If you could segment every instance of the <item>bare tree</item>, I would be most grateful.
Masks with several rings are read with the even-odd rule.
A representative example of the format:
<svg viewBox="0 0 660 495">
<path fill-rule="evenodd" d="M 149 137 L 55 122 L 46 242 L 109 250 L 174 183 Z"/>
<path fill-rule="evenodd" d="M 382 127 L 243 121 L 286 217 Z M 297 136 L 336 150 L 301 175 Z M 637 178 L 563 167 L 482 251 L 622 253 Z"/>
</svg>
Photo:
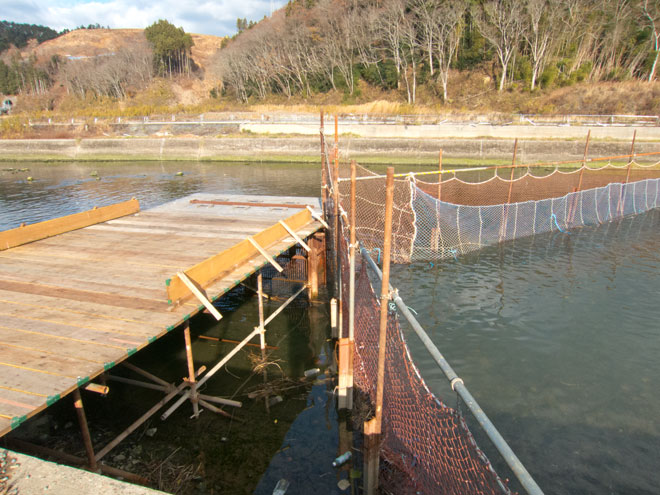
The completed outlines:
<svg viewBox="0 0 660 495">
<path fill-rule="evenodd" d="M 552 55 L 551 50 L 553 43 L 557 36 L 556 29 L 557 21 L 561 8 L 557 0 L 526 0 L 525 5 L 525 23 L 523 33 L 523 37 L 529 50 L 532 66 L 531 91 L 535 89 L 537 79 L 546 67 L 548 59 Z"/>
<path fill-rule="evenodd" d="M 643 0 L 642 9 L 643 14 L 649 24 L 651 31 L 651 51 L 655 53 L 653 60 L 651 69 L 647 81 L 652 82 L 655 77 L 657 67 L 660 54 L 660 4 L 656 1 Z"/>
<path fill-rule="evenodd" d="M 488 0 L 476 6 L 473 12 L 474 18 L 481 33 L 494 47 L 502 69 L 502 73 L 498 90 L 503 90 L 508 73 L 508 68 L 515 51 L 522 32 L 522 3 L 516 0 Z"/>
<path fill-rule="evenodd" d="M 447 102 L 448 96 L 448 84 L 450 67 L 458 48 L 462 32 L 464 15 L 467 9 L 467 0 L 441 0 L 436 10 L 436 18 L 434 44 L 439 67 L 439 77 L 441 81 L 443 90 L 443 101 Z"/>
</svg>

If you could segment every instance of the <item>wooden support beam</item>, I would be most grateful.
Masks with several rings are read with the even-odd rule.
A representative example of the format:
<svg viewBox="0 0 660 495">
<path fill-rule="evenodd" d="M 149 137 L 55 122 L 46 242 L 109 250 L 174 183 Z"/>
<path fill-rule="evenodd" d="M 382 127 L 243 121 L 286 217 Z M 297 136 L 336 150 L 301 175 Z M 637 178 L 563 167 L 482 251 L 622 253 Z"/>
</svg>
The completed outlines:
<svg viewBox="0 0 660 495">
<path fill-rule="evenodd" d="M 254 240 L 250 235 L 247 239 L 262 256 L 277 270 L 281 273 L 283 269 L 276 261 L 273 257 L 268 254 L 267 251 Z"/>
<path fill-rule="evenodd" d="M 318 276 L 319 266 L 319 260 L 317 244 L 316 240 L 314 238 L 310 239 L 311 249 L 309 252 L 307 260 L 307 270 L 310 300 L 314 300 L 318 298 L 319 286 Z"/>
<path fill-rule="evenodd" d="M 193 415 L 195 419 L 199 419 L 199 411 L 196 381 L 192 351 L 189 324 L 186 324 L 184 331 L 184 335 L 187 365 L 188 369 L 188 377 L 187 382 L 190 389 L 190 399 L 193 406 Z"/>
<path fill-rule="evenodd" d="M 305 207 L 310 213 L 313 218 L 318 221 L 327 229 L 329 229 L 329 226 L 321 216 L 317 213 L 309 206 Z"/>
<path fill-rule="evenodd" d="M 215 319 L 219 321 L 222 317 L 221 313 L 218 311 L 208 299 L 204 291 L 200 288 L 182 272 L 178 272 L 177 275 L 181 280 L 188 288 L 192 293 L 204 306 Z"/>
<path fill-rule="evenodd" d="M 109 392 L 109 387 L 105 385 L 97 384 L 93 383 L 89 383 L 84 386 L 85 390 L 100 394 L 106 396 Z"/>
<path fill-rule="evenodd" d="M 298 204 L 280 203 L 271 203 L 249 202 L 239 202 L 223 201 L 205 200 L 201 200 L 193 199 L 195 200 L 190 200 L 190 204 L 218 205 L 221 206 L 238 206 L 259 207 L 280 208 L 303 209 L 307 206 L 305 205 Z"/>
<path fill-rule="evenodd" d="M 257 256 L 260 252 L 246 239 L 233 246 L 184 271 L 185 275 L 200 287 L 205 288 L 238 266 Z M 285 228 L 277 223 L 253 236 L 254 241 L 266 249 L 289 235 Z M 194 295 L 179 277 L 173 277 L 167 286 L 168 301 L 172 304 L 179 304 Z M 288 226 L 297 231 L 312 222 L 313 217 L 309 209 L 305 208 L 284 220 Z"/>
<path fill-rule="evenodd" d="M 74 405 L 78 418 L 82 436 L 86 451 L 90 469 L 94 471 L 98 469 L 90 433 L 89 432 L 88 426 L 80 392 L 78 388 L 73 391 Z"/>
<path fill-rule="evenodd" d="M 152 416 L 162 407 L 176 397 L 183 388 L 187 386 L 187 382 L 183 382 L 173 390 L 133 423 L 113 440 L 106 445 L 103 449 L 96 454 L 95 458 L 97 462 L 99 461 L 135 430 Z"/>
<path fill-rule="evenodd" d="M 128 201 L 75 214 L 70 215 L 9 230 L 0 233 L 0 251 L 57 235 L 139 212 L 140 208 L 137 198 Z"/>
<path fill-rule="evenodd" d="M 308 244 L 303 241 L 297 234 L 294 230 L 289 227 L 283 220 L 279 220 L 279 222 L 287 231 L 296 242 L 298 242 L 308 253 L 311 249 Z"/>
<path fill-rule="evenodd" d="M 348 338 L 341 338 L 339 341 L 339 354 L 338 352 L 339 364 L 338 391 L 338 409 L 352 409 L 353 405 L 353 341 Z"/>
</svg>

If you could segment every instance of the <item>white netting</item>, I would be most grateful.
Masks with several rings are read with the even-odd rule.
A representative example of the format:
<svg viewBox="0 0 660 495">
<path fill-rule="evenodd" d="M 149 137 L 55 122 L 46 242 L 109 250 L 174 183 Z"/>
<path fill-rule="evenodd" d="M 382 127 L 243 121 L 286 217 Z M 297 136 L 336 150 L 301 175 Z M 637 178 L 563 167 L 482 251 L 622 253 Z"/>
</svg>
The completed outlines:
<svg viewBox="0 0 660 495">
<path fill-rule="evenodd" d="M 622 166 L 607 164 L 599 168 L 582 167 L 570 172 L 555 170 L 544 176 L 535 175 L 528 171 L 512 181 L 495 175 L 484 181 L 473 183 L 454 178 L 434 183 L 418 181 L 414 174 L 395 179 L 393 221 L 392 262 L 407 263 L 412 261 L 451 258 L 490 245 L 532 235 L 554 231 L 567 232 L 574 228 L 605 223 L 627 215 L 642 213 L 658 206 L 660 171 L 657 164 L 647 165 L 632 162 Z M 377 257 L 382 248 L 384 228 L 385 178 L 358 165 L 356 187 L 356 231 L 358 240 Z M 350 213 L 350 166 L 341 163 L 336 172 L 340 178 L 338 187 L 340 208 Z M 331 162 L 325 162 L 331 183 L 334 177 Z"/>
</svg>

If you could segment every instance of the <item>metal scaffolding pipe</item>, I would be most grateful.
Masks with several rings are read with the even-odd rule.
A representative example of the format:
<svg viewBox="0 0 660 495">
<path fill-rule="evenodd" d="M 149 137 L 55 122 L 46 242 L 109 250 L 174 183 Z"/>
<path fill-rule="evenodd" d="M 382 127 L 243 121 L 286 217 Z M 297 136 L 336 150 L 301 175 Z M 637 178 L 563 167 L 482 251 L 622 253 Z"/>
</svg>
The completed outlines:
<svg viewBox="0 0 660 495">
<path fill-rule="evenodd" d="M 405 303 L 395 291 L 393 300 L 401 313 L 406 319 L 452 385 L 452 389 L 456 391 L 463 400 L 495 447 L 499 452 L 529 495 L 543 495 L 543 492 L 510 447 L 470 393 L 456 373 L 410 311 Z M 361 253 L 382 282 L 382 273 L 378 266 L 373 260 L 366 249 L 361 248 Z"/>
</svg>

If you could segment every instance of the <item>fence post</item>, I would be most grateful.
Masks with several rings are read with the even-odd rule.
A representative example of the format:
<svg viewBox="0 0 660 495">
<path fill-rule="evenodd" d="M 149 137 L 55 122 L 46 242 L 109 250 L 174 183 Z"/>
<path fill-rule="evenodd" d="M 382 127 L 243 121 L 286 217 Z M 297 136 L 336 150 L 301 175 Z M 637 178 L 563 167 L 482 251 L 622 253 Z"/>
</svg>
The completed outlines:
<svg viewBox="0 0 660 495">
<path fill-rule="evenodd" d="M 577 191 L 578 193 L 581 189 L 583 178 L 584 169 L 586 166 L 586 162 L 587 160 L 590 141 L 590 130 L 589 130 L 587 135 L 584 152 L 582 164 L 580 171 Z"/>
<path fill-rule="evenodd" d="M 257 286 L 258 308 L 260 336 L 260 342 L 262 365 L 264 366 L 263 371 L 263 379 L 264 383 L 267 383 L 267 370 L 265 365 L 266 359 L 266 345 L 265 336 L 264 313 L 264 306 L 263 301 L 264 297 L 263 288 L 263 279 L 261 271 L 259 271 L 257 277 Z M 268 394 L 264 397 L 266 410 L 269 414 L 269 397 Z"/>
<path fill-rule="evenodd" d="M 443 151 L 441 148 L 439 151 L 439 165 L 438 172 L 439 170 L 438 179 L 438 188 L 437 192 L 438 200 L 441 200 L 442 177 L 442 167 Z"/>
<path fill-rule="evenodd" d="M 324 215 L 327 213 L 325 208 L 327 200 L 327 188 L 328 186 L 326 164 L 325 140 L 324 131 L 324 113 L 322 109 L 320 112 L 320 132 L 321 154 L 322 182 L 322 210 Z"/>
<path fill-rule="evenodd" d="M 379 459 L 379 450 L 382 432 L 382 424 L 385 364 L 387 337 L 388 311 L 390 297 L 389 290 L 390 261 L 391 255 L 392 221 L 394 182 L 394 167 L 388 167 L 387 172 L 383 254 L 380 305 L 380 318 L 378 356 L 378 367 L 375 417 L 364 424 L 365 443 L 364 467 L 365 479 L 365 490 L 368 495 L 376 494 L 378 487 Z"/>
<path fill-rule="evenodd" d="M 350 231 L 349 262 L 350 266 L 349 289 L 349 319 L 348 338 L 341 338 L 339 344 L 339 370 L 338 393 L 338 409 L 352 409 L 353 401 L 353 365 L 354 343 L 355 303 L 355 269 L 356 247 L 356 161 L 351 161 L 350 217 L 349 227 Z"/>
</svg>

